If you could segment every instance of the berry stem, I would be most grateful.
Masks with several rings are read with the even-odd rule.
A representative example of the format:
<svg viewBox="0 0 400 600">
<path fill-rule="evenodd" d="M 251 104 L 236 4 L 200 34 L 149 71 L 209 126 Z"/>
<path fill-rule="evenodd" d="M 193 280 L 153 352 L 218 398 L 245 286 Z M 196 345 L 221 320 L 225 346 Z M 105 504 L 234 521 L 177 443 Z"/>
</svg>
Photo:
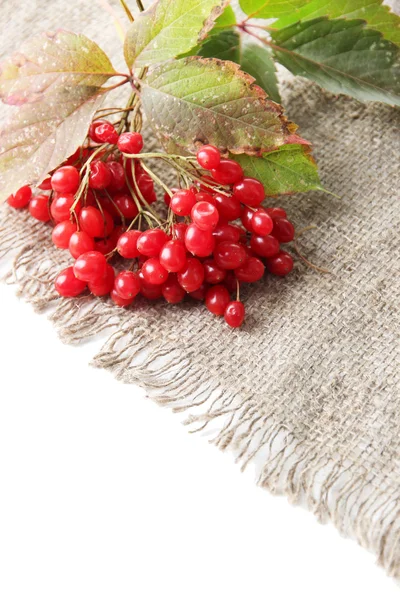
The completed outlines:
<svg viewBox="0 0 400 600">
<path fill-rule="evenodd" d="M 132 22 L 134 21 L 134 18 L 130 10 L 125 1 L 126 0 L 120 0 L 120 3 L 129 21 Z"/>
<path fill-rule="evenodd" d="M 126 178 L 126 182 L 129 190 L 133 198 L 138 209 L 139 213 L 143 215 L 150 226 L 153 224 L 149 220 L 149 213 L 153 217 L 156 222 L 159 222 L 159 217 L 157 213 L 153 210 L 144 197 L 137 183 L 136 179 L 135 168 L 132 169 L 133 181 L 135 189 L 134 191 L 127 176 Z M 124 166 L 126 172 L 126 159 L 124 156 Z M 144 205 L 147 210 L 142 210 Z M 140 202 L 138 199 L 139 196 Z"/>
<path fill-rule="evenodd" d="M 142 167 L 159 186 L 161 186 L 171 197 L 173 193 L 169 187 L 156 175 L 155 174 L 143 161 L 141 161 L 141 165 Z"/>
<path fill-rule="evenodd" d="M 322 273 L 332 275 L 332 272 L 322 267 L 319 267 L 310 262 L 300 251 L 298 245 L 298 240 L 301 235 L 306 232 L 317 228 L 315 225 L 311 225 L 304 228 L 298 232 L 295 240 L 293 240 L 293 245 L 296 252 L 299 257 L 306 265 L 315 270 Z"/>
<path fill-rule="evenodd" d="M 125 109 L 117 130 L 119 135 L 126 129 L 128 121 L 129 115 L 129 111 L 134 109 L 135 105 L 134 104 L 137 97 L 135 92 L 132 92 L 129 98 L 127 105 Z"/>
<path fill-rule="evenodd" d="M 123 227 L 125 228 L 126 223 L 125 218 L 122 212 L 118 206 L 114 201 L 112 197 L 107 190 L 106 188 L 104 191 L 114 208 L 119 214 Z"/>
</svg>

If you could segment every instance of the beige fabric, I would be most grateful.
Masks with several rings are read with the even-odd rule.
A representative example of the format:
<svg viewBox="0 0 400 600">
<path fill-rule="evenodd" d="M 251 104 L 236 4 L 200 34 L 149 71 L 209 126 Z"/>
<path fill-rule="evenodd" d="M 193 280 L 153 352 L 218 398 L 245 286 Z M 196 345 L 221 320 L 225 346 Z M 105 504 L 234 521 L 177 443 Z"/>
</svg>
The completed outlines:
<svg viewBox="0 0 400 600">
<path fill-rule="evenodd" d="M 331 519 L 339 530 L 375 552 L 389 573 L 400 578 L 400 326 L 399 319 L 400 275 L 399 112 L 377 103 L 366 106 L 344 97 L 334 97 L 303 80 L 287 84 L 282 93 L 289 116 L 300 125 L 302 135 L 313 142 L 324 185 L 341 198 L 317 192 L 281 199 L 299 229 L 314 223 L 317 227 L 299 239 L 304 254 L 314 263 L 328 267 L 333 275 L 322 275 L 298 261 L 294 273 L 285 280 L 269 278 L 245 291 L 248 320 L 241 331 L 232 331 L 200 306 L 189 302 L 179 306 L 140 302 L 131 310 L 121 310 L 106 302 L 82 298 L 72 301 L 56 301 L 51 282 L 59 268 L 69 262 L 68 255 L 51 247 L 50 229 L 21 214 L 3 209 L 0 230 L 0 253 L 15 247 L 20 251 L 8 280 L 16 282 L 20 293 L 40 309 L 52 305 L 52 318 L 64 341 L 76 342 L 113 326 L 109 339 L 95 358 L 95 365 L 113 370 L 118 378 L 144 386 L 152 397 L 176 410 L 186 410 L 192 428 L 208 428 L 219 447 L 232 449 L 242 465 L 255 459 L 261 485 L 274 492 L 286 494 L 292 501 L 305 503 L 320 519 Z M 88 34 L 121 63 L 118 40 L 105 12 L 92 2 L 33 1 L 13 2 L 17 15 L 10 24 L 7 2 L 0 6 L 0 54 L 8 53 L 30 32 L 59 25 Z"/>
</svg>

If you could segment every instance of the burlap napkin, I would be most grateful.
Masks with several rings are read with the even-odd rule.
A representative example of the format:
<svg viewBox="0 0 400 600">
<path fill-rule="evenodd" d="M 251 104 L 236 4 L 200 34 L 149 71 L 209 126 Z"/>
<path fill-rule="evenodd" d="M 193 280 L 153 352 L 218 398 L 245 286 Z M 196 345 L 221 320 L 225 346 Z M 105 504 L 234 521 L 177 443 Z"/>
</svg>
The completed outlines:
<svg viewBox="0 0 400 600">
<path fill-rule="evenodd" d="M 232 450 L 242 466 L 255 459 L 259 474 L 259 484 L 275 493 L 285 493 L 292 501 L 305 503 L 321 520 L 331 519 L 339 530 L 373 551 L 390 574 L 400 577 L 400 299 L 400 200 L 398 176 L 400 151 L 399 112 L 381 104 L 362 105 L 345 97 L 333 97 L 303 79 L 284 85 L 283 96 L 288 115 L 301 126 L 301 134 L 313 142 L 324 186 L 340 197 L 315 192 L 281 199 L 299 229 L 312 224 L 317 225 L 298 240 L 303 254 L 312 262 L 329 268 L 331 275 L 322 275 L 298 260 L 294 273 L 284 281 L 270 277 L 245 291 L 248 318 L 244 328 L 234 332 L 200 306 L 190 302 L 177 306 L 139 301 L 132 309 L 122 310 L 105 301 L 83 297 L 72 301 L 55 299 L 52 283 L 53 275 L 69 262 L 67 254 L 52 247 L 49 227 L 35 222 L 25 214 L 1 208 L 0 253 L 19 251 L 7 280 L 16 282 L 20 294 L 40 309 L 52 307 L 52 319 L 63 340 L 76 343 L 110 327 L 109 337 L 93 361 L 97 366 L 111 369 L 119 379 L 144 386 L 152 397 L 176 410 L 184 410 L 192 429 L 210 429 L 219 448 Z M 60 26 L 87 34 L 112 55 L 116 66 L 122 64 L 119 41 L 107 13 L 93 2 L 28 1 L 12 2 L 13 17 L 11 22 L 9 2 L 0 4 L 0 55 L 8 54 L 26 36 L 40 30 Z"/>
</svg>

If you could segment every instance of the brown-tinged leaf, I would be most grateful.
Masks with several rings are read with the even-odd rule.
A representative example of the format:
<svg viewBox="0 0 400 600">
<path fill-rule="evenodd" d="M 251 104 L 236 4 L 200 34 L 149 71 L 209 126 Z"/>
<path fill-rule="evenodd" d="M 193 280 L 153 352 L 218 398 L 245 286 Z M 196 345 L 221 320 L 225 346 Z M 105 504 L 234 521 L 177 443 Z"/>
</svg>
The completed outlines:
<svg viewBox="0 0 400 600">
<path fill-rule="evenodd" d="M 3 102 L 12 105 L 21 105 L 27 102 L 37 102 L 53 94 L 56 101 L 58 95 L 63 96 L 69 91 L 73 94 L 76 87 L 84 87 L 88 89 L 97 89 L 111 77 L 117 75 L 112 65 L 106 54 L 93 42 L 84 36 L 75 34 L 67 31 L 60 30 L 54 33 L 48 32 L 35 36 L 24 43 L 19 52 L 15 52 L 10 58 L 0 64 L 0 97 Z"/>
<path fill-rule="evenodd" d="M 43 100 L 39 103 L 28 103 L 20 107 L 17 111 L 13 110 L 10 118 L 0 132 L 0 203 L 21 186 L 27 184 L 36 184 L 43 180 L 48 174 L 70 156 L 85 139 L 89 125 L 95 112 L 102 102 L 102 96 L 97 92 L 88 97 L 89 89 L 83 88 L 71 98 L 66 98 L 58 103 Z"/>
<path fill-rule="evenodd" d="M 237 64 L 227 61 L 190 57 L 177 60 L 171 60 L 151 70 L 143 83 L 141 95 L 144 111 L 155 132 L 166 147 L 175 147 L 194 151 L 199 144 L 210 143 L 235 154 L 246 153 L 252 155 L 260 155 L 264 152 L 274 150 L 287 143 L 300 143 L 304 141 L 295 134 L 297 127 L 284 116 L 282 107 L 268 99 L 266 93 L 258 86 L 254 84 L 254 79 L 240 70 Z"/>
<path fill-rule="evenodd" d="M 89 125 L 107 90 L 100 86 L 116 74 L 108 58 L 98 46 L 83 36 L 63 31 L 41 35 L 25 43 L 20 52 L 1 64 L 0 81 L 0 95 L 3 101 L 14 106 L 10 116 L 0 132 L 0 202 L 25 183 L 36 184 L 74 152 L 85 139 Z"/>
</svg>

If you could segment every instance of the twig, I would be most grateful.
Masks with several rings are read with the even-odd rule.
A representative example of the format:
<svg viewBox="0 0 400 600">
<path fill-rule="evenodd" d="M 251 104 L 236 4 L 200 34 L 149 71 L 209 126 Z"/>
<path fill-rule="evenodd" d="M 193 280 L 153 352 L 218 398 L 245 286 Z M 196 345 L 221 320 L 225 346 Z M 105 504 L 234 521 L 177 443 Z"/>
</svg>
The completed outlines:
<svg viewBox="0 0 400 600">
<path fill-rule="evenodd" d="M 294 248 L 298 256 L 306 265 L 315 270 L 322 273 L 332 275 L 332 272 L 324 268 L 316 266 L 307 259 L 299 250 L 297 241 L 301 235 L 307 231 L 311 230 L 316 229 L 316 225 L 311 225 L 304 228 L 298 232 L 296 238 L 293 242 Z"/>
</svg>

